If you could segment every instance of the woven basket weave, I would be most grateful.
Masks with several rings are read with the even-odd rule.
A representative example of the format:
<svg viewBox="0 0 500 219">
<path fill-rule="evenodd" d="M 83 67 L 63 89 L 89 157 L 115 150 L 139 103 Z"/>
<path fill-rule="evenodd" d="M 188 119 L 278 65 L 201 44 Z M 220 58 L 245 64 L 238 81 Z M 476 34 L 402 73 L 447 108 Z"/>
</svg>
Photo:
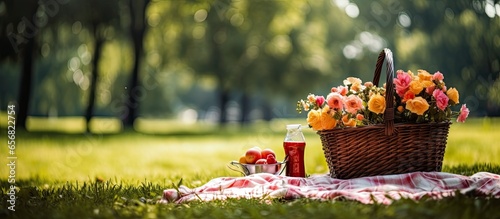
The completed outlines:
<svg viewBox="0 0 500 219">
<path fill-rule="evenodd" d="M 385 59 L 387 68 L 386 95 L 386 110 L 384 116 L 384 124 L 350 128 L 338 128 L 330 130 L 318 131 L 323 147 L 324 154 L 328 165 L 331 178 L 347 179 L 368 176 L 396 174 L 420 171 L 424 172 L 441 171 L 449 129 L 451 122 L 433 123 L 394 123 L 394 87 L 393 83 L 394 71 L 392 53 L 389 49 L 384 49 L 380 54 L 377 61 L 373 83 L 378 86 L 382 66 Z"/>
</svg>

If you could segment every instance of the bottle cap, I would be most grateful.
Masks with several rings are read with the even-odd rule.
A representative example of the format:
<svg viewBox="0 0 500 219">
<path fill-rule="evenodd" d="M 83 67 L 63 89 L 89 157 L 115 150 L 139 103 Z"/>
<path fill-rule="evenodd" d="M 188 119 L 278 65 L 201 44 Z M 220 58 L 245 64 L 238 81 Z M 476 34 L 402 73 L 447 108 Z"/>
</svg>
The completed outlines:
<svg viewBox="0 0 500 219">
<path fill-rule="evenodd" d="M 299 124 L 289 124 L 285 127 L 288 129 L 299 129 L 301 125 Z"/>
</svg>

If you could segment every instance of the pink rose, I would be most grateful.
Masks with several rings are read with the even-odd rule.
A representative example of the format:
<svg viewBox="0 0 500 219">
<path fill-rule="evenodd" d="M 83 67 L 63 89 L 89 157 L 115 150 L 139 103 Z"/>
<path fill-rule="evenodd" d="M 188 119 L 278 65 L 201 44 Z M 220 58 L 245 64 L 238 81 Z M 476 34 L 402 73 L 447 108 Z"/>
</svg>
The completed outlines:
<svg viewBox="0 0 500 219">
<path fill-rule="evenodd" d="M 316 103 L 318 107 L 322 107 L 325 102 L 325 98 L 322 96 L 316 96 Z"/>
<path fill-rule="evenodd" d="M 431 94 L 433 94 L 434 91 L 436 87 L 437 86 L 433 85 L 426 88 L 426 93 Z"/>
<path fill-rule="evenodd" d="M 457 118 L 457 122 L 461 122 L 464 123 L 468 116 L 470 111 L 469 110 L 466 106 L 466 104 L 463 104 L 461 108 L 459 116 Z"/>
<path fill-rule="evenodd" d="M 444 80 L 444 75 L 438 71 L 432 76 L 432 80 L 436 81 L 440 81 Z"/>
<path fill-rule="evenodd" d="M 448 101 L 449 99 L 447 95 L 441 90 L 440 89 L 436 89 L 435 91 L 434 89 L 433 96 L 436 101 L 436 104 L 439 109 L 443 111 L 445 110 L 448 105 Z"/>
<path fill-rule="evenodd" d="M 337 110 L 341 110 L 344 108 L 343 105 L 343 96 L 340 94 L 336 92 L 332 93 L 330 93 L 327 97 L 327 103 L 331 110 L 332 109 Z"/>
<path fill-rule="evenodd" d="M 340 95 L 345 96 L 347 96 L 345 95 L 349 92 L 348 91 L 347 87 L 341 86 L 338 87 L 338 93 L 339 91 Z"/>
<path fill-rule="evenodd" d="M 412 80 L 411 76 L 403 71 L 399 70 L 397 72 L 397 79 L 396 77 L 393 81 L 395 85 L 396 93 L 401 97 L 403 97 L 407 90 L 408 90 L 410 83 Z"/>
<path fill-rule="evenodd" d="M 346 109 L 346 111 L 352 114 L 356 114 L 359 109 L 360 111 L 363 107 L 362 101 L 361 98 L 355 95 L 349 95 L 346 99 L 345 97 L 344 105 Z"/>
</svg>

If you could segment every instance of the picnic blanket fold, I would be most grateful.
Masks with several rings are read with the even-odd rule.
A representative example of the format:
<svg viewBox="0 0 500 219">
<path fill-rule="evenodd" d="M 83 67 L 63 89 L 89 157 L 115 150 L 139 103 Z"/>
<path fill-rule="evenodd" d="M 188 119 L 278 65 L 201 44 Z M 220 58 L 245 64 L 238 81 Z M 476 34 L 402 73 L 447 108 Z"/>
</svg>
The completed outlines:
<svg viewBox="0 0 500 219">
<path fill-rule="evenodd" d="M 291 199 L 306 198 L 320 200 L 335 200 L 340 198 L 357 201 L 367 204 L 375 203 L 390 204 L 395 200 L 406 198 L 418 200 L 425 196 L 436 199 L 452 196 L 457 192 L 472 194 L 479 196 L 491 196 L 495 198 L 500 198 L 500 175 L 486 172 L 479 172 L 471 176 L 466 176 L 441 172 L 415 172 L 413 173 L 367 177 L 346 180 L 336 179 L 326 175 L 316 175 L 306 178 L 290 177 L 263 173 L 242 177 L 224 177 L 214 178 L 202 186 L 192 189 L 184 186 L 174 189 L 165 189 L 160 203 L 180 203 L 198 200 L 204 201 L 221 200 L 232 198 L 276 198 Z"/>
</svg>

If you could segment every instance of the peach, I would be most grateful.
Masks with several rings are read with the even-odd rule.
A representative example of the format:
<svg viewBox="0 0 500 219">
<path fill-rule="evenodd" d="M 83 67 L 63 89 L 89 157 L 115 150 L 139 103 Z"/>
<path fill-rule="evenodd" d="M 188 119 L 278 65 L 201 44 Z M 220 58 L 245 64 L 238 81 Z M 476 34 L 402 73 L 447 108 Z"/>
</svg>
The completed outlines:
<svg viewBox="0 0 500 219">
<path fill-rule="evenodd" d="M 248 163 L 246 161 L 246 157 L 247 156 L 243 155 L 241 157 L 240 155 L 239 162 L 239 163 L 244 164 Z"/>
<path fill-rule="evenodd" d="M 257 160 L 261 159 L 261 151 L 259 149 L 255 148 L 251 148 L 246 151 L 245 156 L 246 163 L 250 164 L 254 164 Z"/>
</svg>

